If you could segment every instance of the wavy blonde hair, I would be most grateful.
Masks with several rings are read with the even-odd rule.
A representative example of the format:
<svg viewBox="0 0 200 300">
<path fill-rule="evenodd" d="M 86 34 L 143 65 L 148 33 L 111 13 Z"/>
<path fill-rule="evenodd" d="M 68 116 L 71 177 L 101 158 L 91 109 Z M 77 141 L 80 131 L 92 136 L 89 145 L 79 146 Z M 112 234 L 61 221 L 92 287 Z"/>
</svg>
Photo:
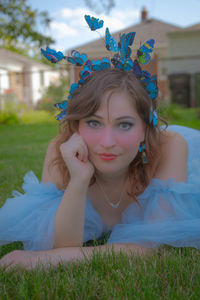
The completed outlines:
<svg viewBox="0 0 200 300">
<path fill-rule="evenodd" d="M 107 69 L 105 70 L 95 71 L 89 79 L 73 93 L 72 99 L 70 101 L 67 111 L 67 116 L 59 125 L 59 133 L 55 139 L 56 157 L 50 163 L 50 167 L 53 165 L 57 165 L 63 179 L 63 186 L 66 187 L 69 181 L 70 177 L 69 173 L 60 151 L 60 145 L 69 139 L 73 133 L 78 131 L 79 120 L 93 115 L 100 107 L 102 97 L 108 92 L 123 92 L 127 94 L 131 100 L 134 107 L 144 123 L 146 130 L 145 138 L 146 152 L 148 163 L 143 165 L 141 155 L 139 151 L 129 166 L 128 173 L 131 184 L 131 190 L 126 192 L 129 196 L 133 197 L 134 201 L 137 201 L 136 197 L 143 192 L 150 182 L 158 165 L 160 159 L 159 144 L 161 131 L 159 126 L 154 126 L 149 123 L 151 101 L 155 110 L 157 105 L 156 100 L 152 101 L 150 98 L 141 82 L 135 76 L 132 71 L 125 71 L 117 69 Z M 94 174 L 89 186 L 93 185 L 96 181 Z M 160 118 L 158 119 L 161 120 L 167 125 L 165 121 Z"/>
</svg>

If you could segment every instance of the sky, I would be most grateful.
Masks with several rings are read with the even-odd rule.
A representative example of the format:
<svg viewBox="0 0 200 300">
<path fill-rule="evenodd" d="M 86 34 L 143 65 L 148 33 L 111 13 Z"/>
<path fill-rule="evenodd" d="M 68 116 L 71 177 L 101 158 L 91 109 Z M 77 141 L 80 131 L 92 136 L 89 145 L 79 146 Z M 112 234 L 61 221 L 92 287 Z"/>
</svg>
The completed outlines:
<svg viewBox="0 0 200 300">
<path fill-rule="evenodd" d="M 57 42 L 50 47 L 58 51 L 65 51 L 69 49 L 75 48 L 88 42 L 104 36 L 106 27 L 108 27 L 111 33 L 141 22 L 140 21 L 140 14 L 143 7 L 145 6 L 148 12 L 149 17 L 153 18 L 175 25 L 182 27 L 186 27 L 200 22 L 200 0 L 119 0 L 115 0 L 116 5 L 107 16 L 104 12 L 98 15 L 87 7 L 84 0 L 28 0 L 28 2 L 33 9 L 38 9 L 38 11 L 47 11 L 52 19 L 50 28 L 44 32 L 50 36 Z M 94 32 L 90 30 L 84 18 L 85 14 L 93 16 L 104 20 L 104 28 Z M 91 0 L 97 3 L 101 0 Z"/>
</svg>

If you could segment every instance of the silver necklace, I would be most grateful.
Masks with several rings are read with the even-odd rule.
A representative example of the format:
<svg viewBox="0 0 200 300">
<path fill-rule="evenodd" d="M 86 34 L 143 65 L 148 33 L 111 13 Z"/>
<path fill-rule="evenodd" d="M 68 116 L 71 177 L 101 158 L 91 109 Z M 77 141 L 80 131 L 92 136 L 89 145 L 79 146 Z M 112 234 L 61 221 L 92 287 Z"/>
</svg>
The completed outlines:
<svg viewBox="0 0 200 300">
<path fill-rule="evenodd" d="M 99 186 L 104 195 L 106 199 L 109 204 L 110 205 L 114 208 L 118 208 L 120 203 L 121 203 L 121 202 L 123 198 L 124 192 L 126 185 L 124 185 L 123 189 L 120 196 L 120 200 L 115 204 L 111 202 L 108 196 L 104 190 L 102 186 L 98 180 L 97 181 L 97 177 L 96 180 L 98 186 Z"/>
</svg>

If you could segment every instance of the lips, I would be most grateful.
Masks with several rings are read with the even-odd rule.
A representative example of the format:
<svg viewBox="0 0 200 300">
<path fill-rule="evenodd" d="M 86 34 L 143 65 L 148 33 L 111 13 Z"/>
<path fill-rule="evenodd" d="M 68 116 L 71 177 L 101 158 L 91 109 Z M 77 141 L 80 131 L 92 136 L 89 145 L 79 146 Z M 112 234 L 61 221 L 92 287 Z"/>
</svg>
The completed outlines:
<svg viewBox="0 0 200 300">
<path fill-rule="evenodd" d="M 110 160 L 114 160 L 117 156 L 117 155 L 110 153 L 102 153 L 98 155 L 100 156 L 99 157 L 104 160 L 108 160 L 106 161 Z"/>
<path fill-rule="evenodd" d="M 112 153 L 101 153 L 98 155 L 106 157 L 115 157 L 118 156 Z"/>
</svg>

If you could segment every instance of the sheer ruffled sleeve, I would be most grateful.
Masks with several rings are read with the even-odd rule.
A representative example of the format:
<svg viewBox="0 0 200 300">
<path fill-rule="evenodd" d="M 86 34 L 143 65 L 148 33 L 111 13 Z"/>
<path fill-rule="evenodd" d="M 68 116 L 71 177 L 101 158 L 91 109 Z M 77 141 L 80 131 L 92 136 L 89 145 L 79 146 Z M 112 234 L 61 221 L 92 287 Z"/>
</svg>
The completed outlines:
<svg viewBox="0 0 200 300">
<path fill-rule="evenodd" d="M 137 199 L 141 206 L 140 206 L 135 202 L 128 206 L 122 214 L 122 223 L 114 226 L 109 239 L 107 243 L 133 243 L 151 248 L 156 248 L 161 245 L 165 244 L 177 247 L 181 247 L 185 246 L 190 247 L 200 248 L 200 184 L 184 183 L 177 182 L 173 179 L 169 179 L 165 181 L 158 179 L 153 179 L 151 183 L 141 195 Z"/>
<path fill-rule="evenodd" d="M 23 186 L 24 194 L 20 193 L 17 191 L 13 191 L 13 198 L 7 199 L 4 205 L 0 209 L 0 245 L 7 244 L 16 241 L 22 241 L 25 250 L 44 250 L 53 248 L 54 236 L 54 217 L 64 192 L 57 189 L 56 185 L 49 183 L 40 183 L 34 173 L 31 171 L 24 176 L 24 181 Z"/>
<path fill-rule="evenodd" d="M 24 250 L 48 250 L 53 248 L 54 240 L 54 221 L 57 210 L 64 194 L 64 190 L 58 190 L 55 184 L 49 182 L 45 183 L 40 182 L 32 171 L 29 171 L 24 177 L 24 182 L 22 186 L 24 194 L 20 193 L 17 191 L 13 191 L 13 198 L 9 198 L 0 209 L 0 245 L 5 245 L 17 241 L 21 241 L 24 246 Z M 102 223 L 100 218 L 97 213 L 92 207 L 88 199 L 87 198 L 86 206 L 84 228 L 84 243 L 89 240 L 98 239 L 102 233 Z"/>
</svg>

